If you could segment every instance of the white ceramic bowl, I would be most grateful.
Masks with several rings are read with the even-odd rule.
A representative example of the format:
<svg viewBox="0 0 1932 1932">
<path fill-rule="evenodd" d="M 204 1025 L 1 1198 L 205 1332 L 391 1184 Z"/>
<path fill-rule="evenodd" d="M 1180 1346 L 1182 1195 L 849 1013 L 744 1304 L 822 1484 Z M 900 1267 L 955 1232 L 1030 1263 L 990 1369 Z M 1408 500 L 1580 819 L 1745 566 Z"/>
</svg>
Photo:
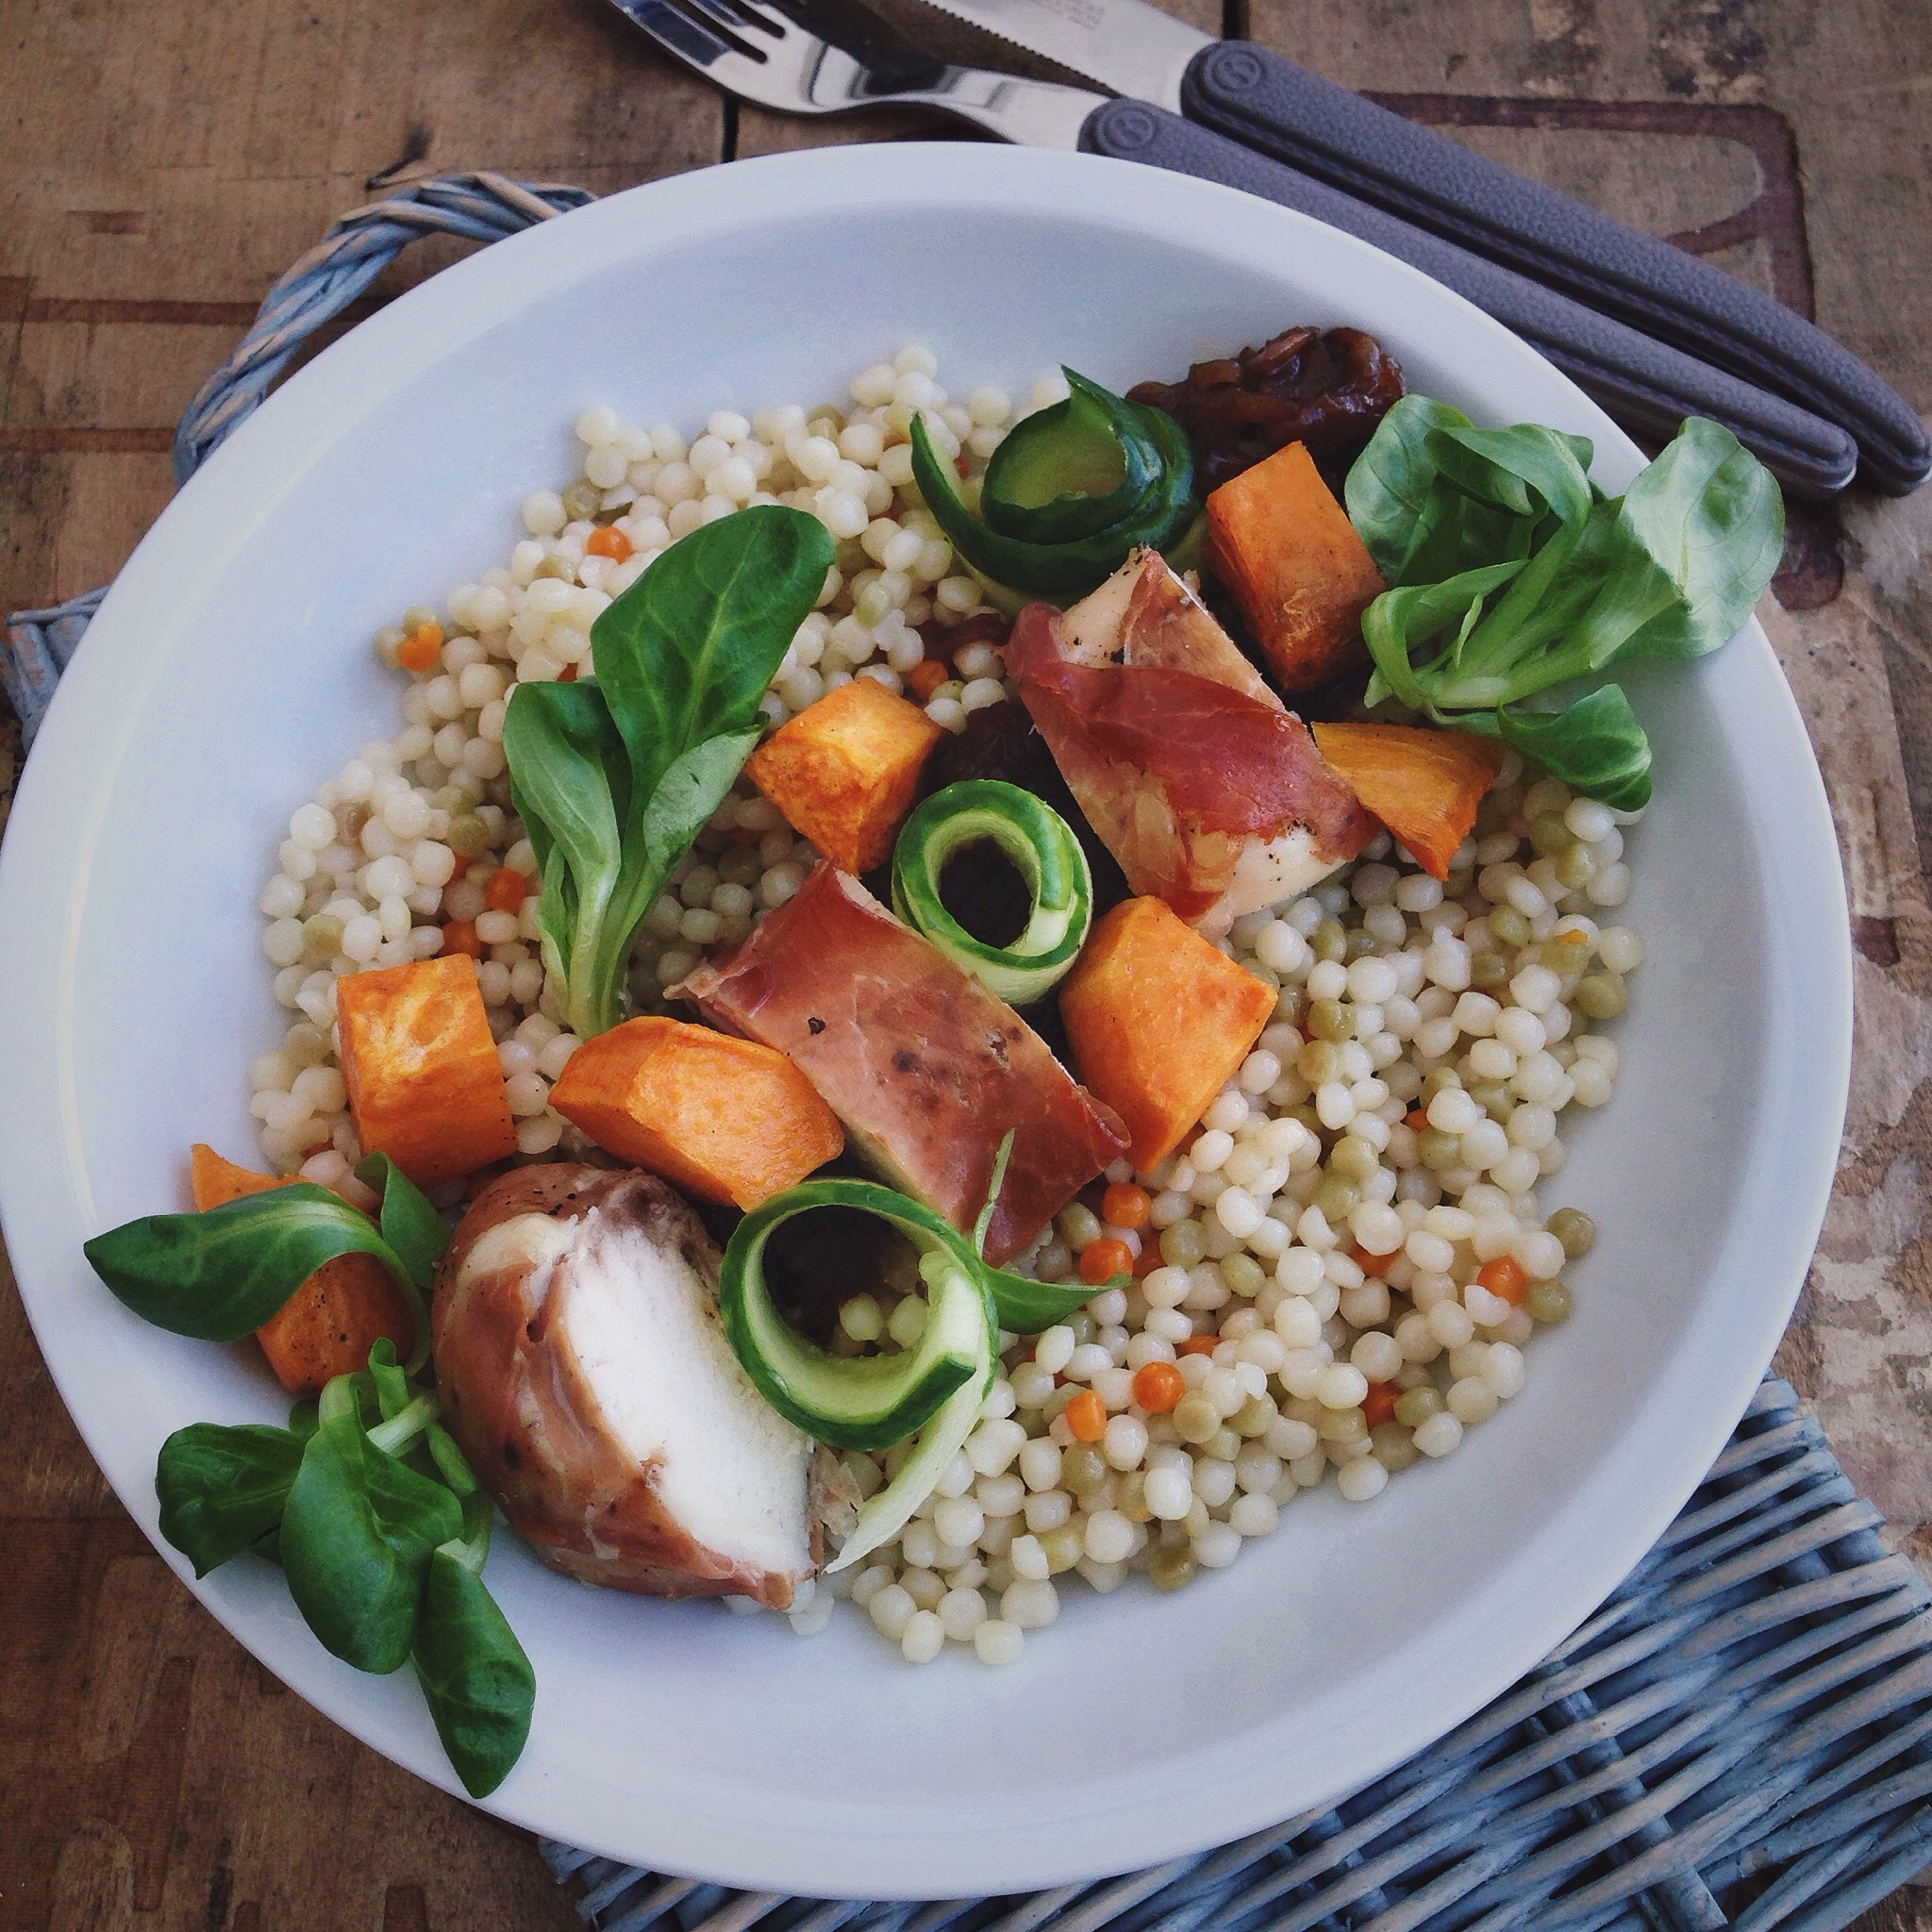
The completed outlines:
<svg viewBox="0 0 1932 1932">
<path fill-rule="evenodd" d="M 482 252 L 373 317 L 296 376 L 211 459 L 144 540 L 96 618 L 26 770 L 0 866 L 0 1209 L 28 1309 L 62 1394 L 124 1504 L 155 1536 L 154 1457 L 168 1432 L 193 1420 L 278 1419 L 283 1406 L 257 1360 L 146 1328 L 108 1295 L 80 1257 L 85 1236 L 181 1201 L 191 1140 L 249 1157 L 243 1067 L 279 1035 L 253 903 L 289 813 L 361 742 L 397 728 L 397 689 L 368 645 L 375 627 L 504 556 L 523 492 L 568 475 L 573 417 L 595 399 L 645 422 L 837 394 L 850 373 L 912 339 L 935 347 L 946 383 L 1019 386 L 1061 359 L 1117 385 L 1308 322 L 1364 325 L 1393 350 L 1411 384 L 1493 424 L 1532 418 L 1595 437 L 1599 480 L 1619 489 L 1641 458 L 1568 380 L 1465 302 L 1351 239 L 1230 191 L 1108 160 L 976 145 L 830 149 L 700 172 L 617 196 Z M 1078 1592 L 1016 1667 L 989 1671 L 961 1652 L 911 1670 L 850 1614 L 808 1642 L 784 1624 L 573 1587 L 500 1536 L 489 1577 L 534 1659 L 541 1688 L 528 1751 L 490 1807 L 537 1830 L 661 1869 L 832 1896 L 993 1893 L 1141 1866 L 1239 1835 L 1340 1794 L 1424 1745 L 1500 1690 L 1586 1615 L 1644 1552 L 1720 1449 L 1780 1336 L 1823 1219 L 1849 1061 L 1849 962 L 1837 853 L 1822 786 L 1789 691 L 1757 624 L 1714 658 L 1643 675 L 1635 694 L 1657 750 L 1657 802 L 1632 841 L 1639 884 L 1625 915 L 1645 936 L 1615 1103 L 1576 1129 L 1572 1165 L 1548 1195 L 1594 1213 L 1601 1239 L 1575 1274 L 1576 1316 L 1532 1345 L 1527 1390 L 1445 1462 L 1408 1473 L 1370 1507 L 1305 1496 L 1275 1535 L 1181 1594 Z M 375 1748 L 455 1789 L 412 1681 L 360 1676 L 316 1646 L 269 1565 L 242 1559 L 190 1588 L 277 1675 Z"/>
</svg>

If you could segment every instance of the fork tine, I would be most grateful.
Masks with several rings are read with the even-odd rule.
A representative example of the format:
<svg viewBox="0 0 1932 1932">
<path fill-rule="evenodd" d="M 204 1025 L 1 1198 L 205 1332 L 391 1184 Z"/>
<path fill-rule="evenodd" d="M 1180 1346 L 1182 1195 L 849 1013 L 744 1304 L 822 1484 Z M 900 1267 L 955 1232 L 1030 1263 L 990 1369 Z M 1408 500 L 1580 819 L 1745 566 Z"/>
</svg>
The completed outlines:
<svg viewBox="0 0 1932 1932">
<path fill-rule="evenodd" d="M 753 0 L 687 0 L 687 4 L 701 6 L 708 14 L 729 20 L 740 33 L 748 28 L 774 39 L 781 40 L 799 30 L 794 24 L 774 8 L 755 4 Z"/>
<path fill-rule="evenodd" d="M 749 10 L 734 7 L 726 0 L 676 0 L 688 12 L 703 16 L 697 24 L 702 31 L 708 25 L 728 39 L 735 46 L 758 58 L 762 58 L 755 47 L 747 45 L 744 37 L 751 24 L 767 35 L 777 31 L 769 23 L 749 14 Z"/>
<path fill-rule="evenodd" d="M 806 32 L 853 58 L 889 88 L 927 86 L 944 70 L 944 62 L 913 47 L 896 26 L 860 0 L 731 0 L 731 4 L 780 19 L 791 33 Z"/>
<path fill-rule="evenodd" d="M 785 42 L 788 38 L 799 35 L 801 30 L 788 21 L 760 14 L 742 0 L 667 0 L 669 4 L 682 10 L 699 30 L 714 33 L 726 42 L 737 54 L 756 63 L 765 63 L 770 42 Z"/>
<path fill-rule="evenodd" d="M 730 0 L 730 4 L 749 22 L 778 37 L 802 30 L 799 23 L 769 0 Z"/>
<path fill-rule="evenodd" d="M 622 11 L 647 34 L 677 57 L 701 69 L 708 69 L 722 58 L 738 50 L 731 42 L 692 21 L 667 0 L 615 0 Z"/>
</svg>

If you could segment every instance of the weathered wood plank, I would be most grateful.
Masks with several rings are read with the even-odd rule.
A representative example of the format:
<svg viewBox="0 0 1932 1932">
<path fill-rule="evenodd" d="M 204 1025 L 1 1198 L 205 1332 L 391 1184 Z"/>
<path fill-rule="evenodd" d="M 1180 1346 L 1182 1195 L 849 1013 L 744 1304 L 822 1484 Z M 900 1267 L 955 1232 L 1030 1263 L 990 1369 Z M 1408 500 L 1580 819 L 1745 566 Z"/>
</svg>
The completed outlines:
<svg viewBox="0 0 1932 1932">
<path fill-rule="evenodd" d="M 316 9 L 262 0 L 217 9 L 172 7 L 140 27 L 100 0 L 31 0 L 13 10 L 0 65 L 8 85 L 8 140 L 0 150 L 0 603 L 9 608 L 68 596 L 111 575 L 170 491 L 166 441 L 185 402 L 242 332 L 265 289 L 341 211 L 374 197 L 368 179 L 401 163 L 414 173 L 484 166 L 525 178 L 568 180 L 604 193 L 722 158 L 725 113 L 714 92 L 662 55 L 601 0 L 496 0 L 462 9 L 397 8 L 375 0 L 345 0 Z M 414 246 L 374 291 L 391 295 L 453 259 L 462 245 L 436 240 Z"/>
<path fill-rule="evenodd" d="M 0 1253 L 0 1518 L 55 1519 L 108 1516 L 119 1518 L 122 1512 L 67 1414 L 37 1348 L 8 1264 Z"/>
<path fill-rule="evenodd" d="M 327 1932 L 396 1924 L 448 1927 L 570 1928 L 575 1917 L 525 1839 L 371 1754 L 268 1676 L 190 1597 L 123 1515 L 87 1523 L 0 1517 L 9 1560 L 0 1573 L 0 1626 L 9 1634 L 10 1669 L 0 1676 L 0 1818 L 5 1820 L 0 1929 L 37 1932 L 43 1926 L 225 1928 L 253 1923 L 283 1932 Z"/>
</svg>

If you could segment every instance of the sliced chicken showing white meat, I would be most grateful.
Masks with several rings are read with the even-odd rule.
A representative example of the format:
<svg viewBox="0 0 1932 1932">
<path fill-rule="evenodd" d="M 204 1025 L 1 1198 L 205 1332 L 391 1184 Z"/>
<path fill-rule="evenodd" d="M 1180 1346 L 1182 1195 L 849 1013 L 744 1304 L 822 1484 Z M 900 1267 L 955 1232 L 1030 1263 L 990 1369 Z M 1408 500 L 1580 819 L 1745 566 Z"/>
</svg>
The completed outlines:
<svg viewBox="0 0 1932 1932">
<path fill-rule="evenodd" d="M 1061 650 L 1067 660 L 1091 667 L 1164 668 L 1211 679 L 1282 712 L 1286 707 L 1201 600 L 1156 550 L 1136 551 L 1111 576 L 1063 614 Z"/>
<path fill-rule="evenodd" d="M 818 1538 L 810 1474 L 814 1445 L 760 1398 L 727 1343 L 717 1311 L 718 1251 L 691 1208 L 654 1175 L 546 1165 L 509 1173 L 485 1189 L 459 1224 L 441 1267 L 434 1310 L 436 1359 L 449 1426 L 510 1522 L 548 1565 L 590 1582 L 661 1596 L 743 1594 L 782 1609 L 814 1570 Z"/>
</svg>

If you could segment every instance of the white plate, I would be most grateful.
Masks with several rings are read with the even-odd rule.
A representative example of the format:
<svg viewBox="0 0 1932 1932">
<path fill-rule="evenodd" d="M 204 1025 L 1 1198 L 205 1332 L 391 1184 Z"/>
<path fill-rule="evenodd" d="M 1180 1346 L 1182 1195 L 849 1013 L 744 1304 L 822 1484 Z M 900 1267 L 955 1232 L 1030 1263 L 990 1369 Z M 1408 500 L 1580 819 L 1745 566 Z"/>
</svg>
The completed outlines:
<svg viewBox="0 0 1932 1932">
<path fill-rule="evenodd" d="M 622 194 L 485 250 L 376 314 L 298 375 L 216 455 L 147 535 L 94 621 L 26 769 L 0 866 L 0 1208 L 27 1307 L 61 1392 L 121 1500 L 154 1537 L 153 1462 L 165 1435 L 192 1420 L 278 1419 L 282 1405 L 258 1361 L 144 1327 L 91 1276 L 79 1243 L 107 1225 L 181 1204 L 189 1141 L 250 1156 L 242 1069 L 279 1035 L 253 903 L 289 814 L 364 741 L 398 728 L 397 690 L 368 646 L 375 628 L 505 555 L 522 493 L 567 475 L 575 413 L 599 399 L 645 423 L 836 394 L 850 373 L 912 339 L 932 344 L 956 391 L 991 379 L 1021 389 L 1061 359 L 1117 385 L 1308 322 L 1366 326 L 1400 358 L 1411 385 L 1494 424 L 1533 418 L 1595 438 L 1599 480 L 1620 489 L 1641 458 L 1568 380 L 1466 303 L 1351 238 L 1216 186 L 1088 157 L 941 144 L 824 150 L 708 170 Z M 539 1831 L 658 1868 L 818 1894 L 941 1896 L 1006 1891 L 1141 1866 L 1241 1834 L 1341 1793 L 1421 1748 L 1503 1689 L 1595 1607 L 1656 1538 L 1720 1448 L 1778 1340 L 1813 1247 L 1833 1171 L 1849 1058 L 1849 959 L 1837 850 L 1817 768 L 1768 642 L 1756 624 L 1712 659 L 1647 671 L 1634 693 L 1657 749 L 1657 803 L 1632 842 L 1640 884 L 1625 915 L 1645 936 L 1615 1103 L 1576 1129 L 1573 1164 L 1547 1194 L 1594 1213 L 1602 1238 L 1575 1273 L 1575 1319 L 1531 1345 L 1528 1389 L 1446 1462 L 1408 1473 L 1370 1507 L 1305 1496 L 1274 1537 L 1181 1594 L 1078 1592 L 1016 1667 L 989 1671 L 960 1652 L 916 1671 L 848 1614 L 824 1634 L 572 1587 L 500 1537 L 489 1577 L 537 1665 L 540 1695 L 528 1751 L 490 1808 Z M 242 1559 L 191 1588 L 265 1665 L 358 1738 L 447 1789 L 455 1788 L 411 1680 L 363 1677 L 320 1651 L 269 1566 Z"/>
</svg>

